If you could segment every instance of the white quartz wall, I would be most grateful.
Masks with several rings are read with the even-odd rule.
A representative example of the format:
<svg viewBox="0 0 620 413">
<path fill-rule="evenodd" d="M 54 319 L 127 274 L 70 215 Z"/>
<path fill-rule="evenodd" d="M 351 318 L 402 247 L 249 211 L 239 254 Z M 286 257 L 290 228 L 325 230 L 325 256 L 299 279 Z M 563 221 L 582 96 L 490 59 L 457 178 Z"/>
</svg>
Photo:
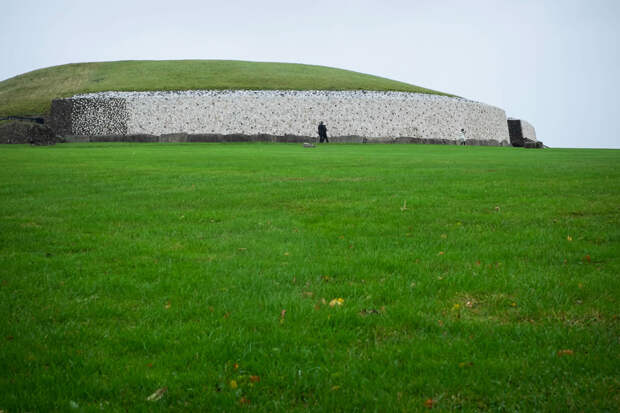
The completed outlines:
<svg viewBox="0 0 620 413">
<path fill-rule="evenodd" d="M 521 124 L 522 132 L 523 137 L 534 141 L 537 141 L 536 134 L 534 127 L 528 122 L 523 120 L 521 120 Z"/>
<path fill-rule="evenodd" d="M 465 129 L 465 139 L 508 141 L 509 137 L 505 112 L 499 108 L 464 99 L 434 95 L 400 92 L 354 91 L 184 91 L 180 92 L 107 92 L 76 96 L 80 99 L 95 99 L 100 102 L 106 99 L 124 99 L 126 106 L 126 135 L 159 135 L 175 133 L 202 134 L 254 134 L 316 136 L 317 126 L 320 121 L 326 122 L 329 137 L 354 136 L 373 138 L 386 138 L 409 137 L 429 139 L 459 139 L 461 129 Z M 98 112 L 91 110 L 83 114 L 80 124 L 87 123 L 86 115 Z"/>
</svg>

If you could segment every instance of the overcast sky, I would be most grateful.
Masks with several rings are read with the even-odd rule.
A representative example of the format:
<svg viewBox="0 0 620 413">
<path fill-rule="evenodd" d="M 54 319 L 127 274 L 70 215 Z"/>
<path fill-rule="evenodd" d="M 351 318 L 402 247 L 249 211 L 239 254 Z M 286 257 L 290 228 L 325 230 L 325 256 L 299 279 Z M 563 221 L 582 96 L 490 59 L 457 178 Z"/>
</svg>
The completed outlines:
<svg viewBox="0 0 620 413">
<path fill-rule="evenodd" d="M 620 93 L 620 0 L 387 0 L 365 1 L 281 0 L 175 1 L 2 0 L 0 7 L 0 80 L 43 67 L 77 62 L 141 59 L 229 59 L 317 64 L 353 70 L 394 79 L 454 94 L 504 108 L 509 116 L 525 119 L 534 125 L 539 139 L 553 147 L 597 147 L 620 148 L 620 107 L 618 100 Z"/>
</svg>

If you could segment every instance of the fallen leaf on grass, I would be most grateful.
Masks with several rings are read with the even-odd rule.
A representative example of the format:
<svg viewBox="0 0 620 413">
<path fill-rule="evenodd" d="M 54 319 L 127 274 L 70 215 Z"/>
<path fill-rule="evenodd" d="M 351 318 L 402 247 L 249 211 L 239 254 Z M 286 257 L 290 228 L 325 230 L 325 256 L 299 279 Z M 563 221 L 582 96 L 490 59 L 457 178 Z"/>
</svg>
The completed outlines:
<svg viewBox="0 0 620 413">
<path fill-rule="evenodd" d="M 169 389 L 166 387 L 162 387 L 164 388 L 157 389 L 154 393 L 147 397 L 146 401 L 156 401 L 160 400 L 167 391 Z"/>
<path fill-rule="evenodd" d="M 340 306 L 344 303 L 344 299 L 342 298 L 335 298 L 329 302 L 329 306 L 332 307 L 336 306 Z"/>
<path fill-rule="evenodd" d="M 444 253 L 445 252 L 441 251 L 437 254 L 440 255 L 444 255 Z"/>
<path fill-rule="evenodd" d="M 284 323 L 285 316 L 286 314 L 286 310 L 284 309 L 282 309 L 280 316 L 280 322 L 281 324 Z"/>
<path fill-rule="evenodd" d="M 337 385 L 333 386 L 332 385 L 331 391 L 335 391 L 339 389 L 340 389 L 341 386 Z"/>
<path fill-rule="evenodd" d="M 567 239 L 569 242 L 572 241 L 572 237 L 569 235 L 568 234 Z"/>
<path fill-rule="evenodd" d="M 586 255 L 584 258 L 585 261 L 590 262 L 591 262 L 591 258 L 590 255 Z"/>
<path fill-rule="evenodd" d="M 165 309 L 170 309 L 171 305 L 169 301 L 165 304 Z"/>
<path fill-rule="evenodd" d="M 557 354 L 559 357 L 566 356 L 571 356 L 574 354 L 573 350 L 567 349 L 563 349 L 565 350 L 559 350 L 557 353 Z"/>
<path fill-rule="evenodd" d="M 250 381 L 253 383 L 257 383 L 260 382 L 260 376 L 255 375 L 251 375 L 250 377 Z"/>
<path fill-rule="evenodd" d="M 432 409 L 434 407 L 435 401 L 432 399 L 428 399 L 424 402 L 424 406 L 429 409 Z"/>
</svg>

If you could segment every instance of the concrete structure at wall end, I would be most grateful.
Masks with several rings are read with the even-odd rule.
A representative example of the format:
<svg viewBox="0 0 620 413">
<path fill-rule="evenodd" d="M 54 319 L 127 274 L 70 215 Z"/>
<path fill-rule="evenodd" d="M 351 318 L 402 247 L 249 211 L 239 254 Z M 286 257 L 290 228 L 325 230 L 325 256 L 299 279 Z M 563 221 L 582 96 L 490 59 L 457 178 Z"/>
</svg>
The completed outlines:
<svg viewBox="0 0 620 413">
<path fill-rule="evenodd" d="M 530 123 L 522 119 L 508 117 L 507 120 L 510 139 L 511 144 L 517 147 L 521 147 L 525 146 L 529 142 L 534 144 L 538 142 L 535 129 Z"/>
</svg>

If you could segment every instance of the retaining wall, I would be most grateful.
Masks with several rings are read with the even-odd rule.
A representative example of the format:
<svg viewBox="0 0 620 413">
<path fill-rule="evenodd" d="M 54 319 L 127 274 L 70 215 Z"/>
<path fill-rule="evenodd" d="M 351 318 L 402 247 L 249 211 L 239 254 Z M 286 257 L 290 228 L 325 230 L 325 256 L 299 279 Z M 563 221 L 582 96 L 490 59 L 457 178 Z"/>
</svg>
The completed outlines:
<svg viewBox="0 0 620 413">
<path fill-rule="evenodd" d="M 521 126 L 522 134 L 523 138 L 532 140 L 533 141 L 537 141 L 536 133 L 534 127 L 528 122 L 524 120 L 520 120 L 521 122 Z"/>
<path fill-rule="evenodd" d="M 330 140 L 337 142 L 379 141 L 402 142 L 459 143 L 461 136 L 460 130 L 465 129 L 465 137 L 470 144 L 505 144 L 510 141 L 505 110 L 481 103 L 460 98 L 401 92 L 351 91 L 175 91 L 171 92 L 106 92 L 82 95 L 53 101 L 51 118 L 58 135 L 86 139 L 127 140 L 131 137 L 162 141 L 166 135 L 173 141 L 219 141 L 232 136 L 245 137 L 249 140 L 281 140 L 298 141 L 316 137 L 319 120 L 326 123 Z"/>
<path fill-rule="evenodd" d="M 534 143 L 538 142 L 534 128 L 531 124 L 524 120 L 512 118 L 507 119 L 510 141 L 512 145 L 517 147 L 521 147 L 525 146 L 526 142 Z"/>
</svg>

